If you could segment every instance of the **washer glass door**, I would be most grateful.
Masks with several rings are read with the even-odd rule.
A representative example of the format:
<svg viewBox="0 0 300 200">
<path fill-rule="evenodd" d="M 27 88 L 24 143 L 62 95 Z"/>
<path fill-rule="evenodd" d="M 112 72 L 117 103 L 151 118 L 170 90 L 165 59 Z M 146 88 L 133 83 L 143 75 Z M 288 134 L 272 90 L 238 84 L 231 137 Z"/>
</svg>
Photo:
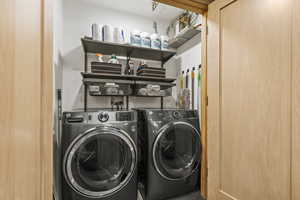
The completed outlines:
<svg viewBox="0 0 300 200">
<path fill-rule="evenodd" d="M 64 163 L 65 171 L 65 176 L 70 186 L 78 192 L 89 197 L 103 197 L 111 195 L 124 187 L 133 175 L 136 164 L 136 148 L 134 143 L 126 133 L 118 129 L 107 127 L 99 127 L 101 128 L 94 129 L 86 133 L 82 136 L 74 141 L 70 147 L 65 157 Z"/>
<path fill-rule="evenodd" d="M 201 159 L 201 143 L 200 134 L 197 129 L 188 123 L 182 122 L 174 122 L 168 124 L 161 129 L 154 143 L 153 150 L 153 157 L 154 165 L 159 174 L 163 177 L 169 180 L 175 180 L 184 179 L 188 177 L 197 169 Z"/>
</svg>

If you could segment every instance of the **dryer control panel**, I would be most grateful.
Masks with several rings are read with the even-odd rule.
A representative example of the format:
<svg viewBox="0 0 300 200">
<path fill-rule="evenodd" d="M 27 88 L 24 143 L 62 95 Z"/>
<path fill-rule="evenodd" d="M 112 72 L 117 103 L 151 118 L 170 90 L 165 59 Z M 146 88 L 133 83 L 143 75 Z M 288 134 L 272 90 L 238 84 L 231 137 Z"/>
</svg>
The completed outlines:
<svg viewBox="0 0 300 200">
<path fill-rule="evenodd" d="M 149 110 L 148 112 L 147 110 L 148 119 L 149 119 L 153 121 L 169 121 L 174 120 L 189 119 L 193 119 L 198 118 L 198 114 L 196 110 Z"/>
<path fill-rule="evenodd" d="M 190 123 L 194 125 L 198 124 L 198 111 L 194 110 L 185 110 L 172 109 L 168 110 L 146 110 L 146 114 L 147 116 L 148 122 L 151 126 L 151 131 L 155 136 L 161 128 L 166 125 L 170 123 L 170 122 L 183 121 Z"/>
</svg>

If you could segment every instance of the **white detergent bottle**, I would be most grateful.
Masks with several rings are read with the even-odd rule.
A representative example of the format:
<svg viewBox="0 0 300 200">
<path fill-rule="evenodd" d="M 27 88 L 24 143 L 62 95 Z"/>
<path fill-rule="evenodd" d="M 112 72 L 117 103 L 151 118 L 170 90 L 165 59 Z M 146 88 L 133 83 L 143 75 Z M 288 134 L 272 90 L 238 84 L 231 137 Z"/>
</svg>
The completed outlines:
<svg viewBox="0 0 300 200">
<path fill-rule="evenodd" d="M 150 34 L 146 32 L 142 32 L 141 35 L 141 46 L 143 47 L 150 48 L 151 46 L 151 41 Z"/>
<path fill-rule="evenodd" d="M 131 32 L 130 41 L 131 39 L 131 45 L 137 46 L 141 46 L 141 32 L 137 30 L 135 30 Z"/>
<path fill-rule="evenodd" d="M 151 37 L 151 48 L 156 49 L 161 49 L 161 41 L 160 37 L 156 34 L 152 34 Z"/>
<path fill-rule="evenodd" d="M 169 43 L 169 39 L 168 36 L 161 36 L 161 49 L 164 50 L 168 50 Z"/>
</svg>

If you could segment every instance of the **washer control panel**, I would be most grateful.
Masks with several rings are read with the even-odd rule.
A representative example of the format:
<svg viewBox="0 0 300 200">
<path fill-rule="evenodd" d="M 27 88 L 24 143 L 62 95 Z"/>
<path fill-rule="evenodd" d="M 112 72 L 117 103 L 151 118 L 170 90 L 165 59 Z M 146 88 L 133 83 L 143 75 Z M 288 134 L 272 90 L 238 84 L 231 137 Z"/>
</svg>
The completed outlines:
<svg viewBox="0 0 300 200">
<path fill-rule="evenodd" d="M 106 112 L 100 112 L 98 116 L 99 121 L 102 122 L 107 122 L 109 119 L 109 114 Z"/>
<path fill-rule="evenodd" d="M 177 111 L 173 111 L 172 115 L 175 119 L 179 119 L 183 117 L 182 116 L 181 113 Z"/>
<path fill-rule="evenodd" d="M 100 124 L 108 122 L 110 123 L 113 122 L 126 122 L 137 121 L 137 116 L 136 112 L 132 111 L 100 111 L 98 112 L 66 112 L 63 114 L 64 118 L 64 122 L 72 124 L 77 123 Z"/>
</svg>

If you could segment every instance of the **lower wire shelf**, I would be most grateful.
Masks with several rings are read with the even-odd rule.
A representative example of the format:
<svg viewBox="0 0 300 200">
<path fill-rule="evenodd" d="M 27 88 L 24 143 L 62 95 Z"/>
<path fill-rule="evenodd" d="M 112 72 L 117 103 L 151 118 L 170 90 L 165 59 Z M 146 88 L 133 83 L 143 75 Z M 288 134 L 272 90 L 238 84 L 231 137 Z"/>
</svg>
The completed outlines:
<svg viewBox="0 0 300 200">
<path fill-rule="evenodd" d="M 152 95 L 154 96 L 148 95 L 100 95 L 90 94 L 90 96 L 97 97 L 140 97 L 151 98 L 155 98 L 168 97 L 172 95 L 160 96 L 156 96 Z"/>
<path fill-rule="evenodd" d="M 85 111 L 87 108 L 87 103 L 88 99 L 87 96 L 100 97 L 126 97 L 126 108 L 129 109 L 129 97 L 146 98 L 161 98 L 161 108 L 163 108 L 164 97 L 172 96 L 172 92 L 171 88 L 176 86 L 176 78 L 166 78 L 148 77 L 128 75 L 111 75 L 95 73 L 86 73 L 82 72 L 81 74 L 83 79 L 82 80 L 85 87 L 85 94 L 84 105 Z M 147 93 L 145 93 L 145 89 L 149 89 Z M 140 91 L 142 88 L 143 92 Z M 156 90 L 160 89 L 160 91 Z M 149 88 L 146 87 L 149 86 Z"/>
</svg>

